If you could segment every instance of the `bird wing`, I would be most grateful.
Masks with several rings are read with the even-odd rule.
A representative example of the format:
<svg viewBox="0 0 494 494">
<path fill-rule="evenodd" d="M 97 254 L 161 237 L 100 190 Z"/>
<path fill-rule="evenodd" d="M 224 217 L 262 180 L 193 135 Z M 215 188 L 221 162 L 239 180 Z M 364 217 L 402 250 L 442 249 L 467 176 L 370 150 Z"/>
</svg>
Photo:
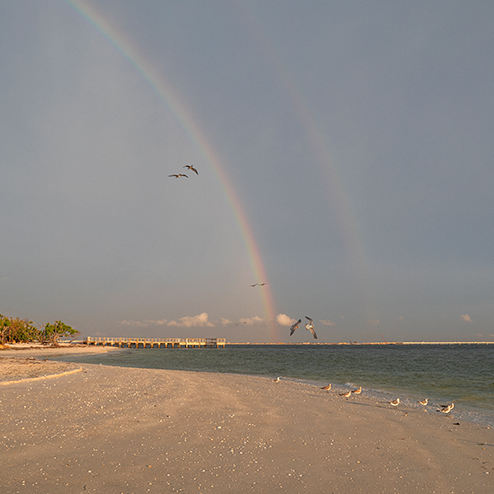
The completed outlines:
<svg viewBox="0 0 494 494">
<path fill-rule="evenodd" d="M 189 168 L 196 173 L 198 176 L 198 171 L 192 166 Z"/>
<path fill-rule="evenodd" d="M 171 177 L 177 177 L 178 179 L 178 175 L 174 174 L 168 176 Z"/>
<path fill-rule="evenodd" d="M 305 316 L 307 320 L 308 319 L 309 320 L 312 325 L 313 323 L 313 319 L 309 318 L 311 317 Z"/>
<path fill-rule="evenodd" d="M 318 339 L 318 338 L 315 331 L 314 330 L 313 326 L 310 326 L 309 328 L 314 338 L 314 339 Z"/>
</svg>

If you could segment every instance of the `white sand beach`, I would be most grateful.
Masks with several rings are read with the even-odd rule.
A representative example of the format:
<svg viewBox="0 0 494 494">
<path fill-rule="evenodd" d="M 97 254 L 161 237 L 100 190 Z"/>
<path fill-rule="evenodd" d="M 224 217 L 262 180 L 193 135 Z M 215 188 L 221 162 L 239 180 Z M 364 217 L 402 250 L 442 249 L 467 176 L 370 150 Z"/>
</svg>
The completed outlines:
<svg viewBox="0 0 494 494">
<path fill-rule="evenodd" d="M 328 493 L 494 493 L 494 432 L 491 428 L 457 421 L 453 412 L 449 415 L 438 414 L 431 406 L 420 409 L 394 408 L 362 395 L 345 398 L 312 386 L 258 377 L 162 370 L 155 370 L 58 363 L 69 368 L 80 367 L 81 371 L 52 378 L 21 381 L 0 386 L 1 400 L 0 430 L 2 439 L 0 493 L 155 493 L 180 492 L 241 493 L 245 492 Z M 22 360 L 30 360 L 23 356 L 17 363 L 22 378 Z M 3 351 L 0 355 L 0 368 L 6 356 Z"/>
</svg>

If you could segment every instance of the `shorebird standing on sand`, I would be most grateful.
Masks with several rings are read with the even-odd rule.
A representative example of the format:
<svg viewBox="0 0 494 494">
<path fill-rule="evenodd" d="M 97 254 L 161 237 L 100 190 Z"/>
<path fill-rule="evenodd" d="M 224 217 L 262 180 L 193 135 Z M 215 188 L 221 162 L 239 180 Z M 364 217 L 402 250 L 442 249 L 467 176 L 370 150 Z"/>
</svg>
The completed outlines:
<svg viewBox="0 0 494 494">
<path fill-rule="evenodd" d="M 290 337 L 295 331 L 295 330 L 299 328 L 300 327 L 301 319 L 300 319 L 290 327 Z"/>
<path fill-rule="evenodd" d="M 454 403 L 452 403 L 448 405 L 442 405 L 442 408 L 436 410 L 439 412 L 446 414 L 450 413 L 450 412 L 454 407 Z"/>
<path fill-rule="evenodd" d="M 400 401 L 400 400 L 398 397 L 397 399 L 387 402 L 394 407 L 397 407 L 399 405 Z"/>
<path fill-rule="evenodd" d="M 305 325 L 306 330 L 310 330 L 314 338 L 317 339 L 317 336 L 314 330 L 313 320 L 310 317 L 306 316 L 305 316 L 309 321 L 310 322 Z"/>
<path fill-rule="evenodd" d="M 272 381 L 276 383 L 279 382 L 280 382 L 280 377 L 277 377 L 277 378 Z"/>
<path fill-rule="evenodd" d="M 173 177 L 178 178 L 183 177 L 187 178 L 189 177 L 185 174 L 171 174 L 173 175 L 169 175 L 169 177 Z"/>
<path fill-rule="evenodd" d="M 424 406 L 426 406 L 428 404 L 428 400 L 427 398 L 423 400 L 419 400 L 418 403 Z"/>
<path fill-rule="evenodd" d="M 362 390 L 362 387 L 357 388 L 359 389 L 353 390 L 352 389 L 352 393 L 355 394 L 361 394 Z"/>
<path fill-rule="evenodd" d="M 192 166 L 194 165 L 188 165 L 188 164 L 183 167 L 186 168 L 190 170 L 195 172 L 198 176 L 198 171 Z"/>
<path fill-rule="evenodd" d="M 324 390 L 325 390 L 329 392 L 329 391 L 331 388 L 332 384 L 331 383 L 326 386 L 320 388 Z"/>
<path fill-rule="evenodd" d="M 342 396 L 346 398 L 350 397 L 352 393 L 351 391 L 347 391 L 349 392 L 341 393 L 340 392 L 340 396 Z"/>
</svg>

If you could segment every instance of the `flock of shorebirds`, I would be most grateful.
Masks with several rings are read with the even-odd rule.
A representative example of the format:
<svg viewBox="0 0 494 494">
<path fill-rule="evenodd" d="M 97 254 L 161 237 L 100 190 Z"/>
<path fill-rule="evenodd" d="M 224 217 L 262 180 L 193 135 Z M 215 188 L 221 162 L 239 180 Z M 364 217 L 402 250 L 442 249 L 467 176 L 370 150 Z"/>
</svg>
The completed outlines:
<svg viewBox="0 0 494 494">
<path fill-rule="evenodd" d="M 360 395 L 362 392 L 362 385 L 357 389 L 349 390 L 349 391 L 338 394 L 344 398 L 348 398 L 354 395 Z M 454 403 L 446 405 L 439 405 L 440 409 L 439 407 L 436 411 L 445 414 L 449 414 L 454 407 Z M 396 398 L 395 400 L 388 401 L 387 403 L 393 407 L 397 407 L 400 403 L 400 398 Z M 319 388 L 328 392 L 333 388 L 331 383 L 327 384 L 329 385 Z M 428 400 L 427 398 L 423 400 L 418 400 L 418 403 L 423 406 L 428 406 Z M 281 381 L 281 377 L 278 377 L 272 381 L 277 383 Z"/>
</svg>

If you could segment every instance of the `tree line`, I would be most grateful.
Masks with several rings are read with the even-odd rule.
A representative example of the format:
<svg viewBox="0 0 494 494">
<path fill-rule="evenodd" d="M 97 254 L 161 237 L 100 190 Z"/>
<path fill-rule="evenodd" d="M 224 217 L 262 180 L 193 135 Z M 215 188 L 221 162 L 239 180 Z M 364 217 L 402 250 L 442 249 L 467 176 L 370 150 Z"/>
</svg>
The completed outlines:
<svg viewBox="0 0 494 494">
<path fill-rule="evenodd" d="M 21 319 L 18 317 L 7 317 L 0 314 L 0 341 L 2 345 L 10 343 L 27 343 L 38 342 L 42 344 L 50 344 L 58 347 L 60 338 L 66 338 L 75 339 L 80 333 L 79 331 L 66 324 L 61 321 L 56 321 L 52 324 L 47 322 L 42 328 L 37 328 L 33 321 L 26 319 Z"/>
</svg>

